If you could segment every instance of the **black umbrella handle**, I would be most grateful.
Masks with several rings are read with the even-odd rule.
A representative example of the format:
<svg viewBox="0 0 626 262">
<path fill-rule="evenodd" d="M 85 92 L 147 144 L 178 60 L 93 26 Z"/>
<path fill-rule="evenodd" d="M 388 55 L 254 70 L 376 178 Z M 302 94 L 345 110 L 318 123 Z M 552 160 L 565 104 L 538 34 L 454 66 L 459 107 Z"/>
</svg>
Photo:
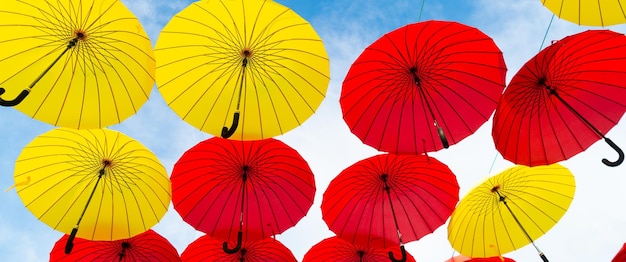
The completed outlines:
<svg viewBox="0 0 626 262">
<path fill-rule="evenodd" d="M 238 234 L 237 238 L 237 242 L 236 246 L 232 249 L 228 248 L 228 242 L 223 242 L 223 251 L 228 254 L 233 254 L 237 252 L 241 249 L 242 243 L 242 231 L 239 231 Z"/>
<path fill-rule="evenodd" d="M 606 143 L 616 151 L 619 155 L 618 160 L 614 161 L 610 161 L 606 159 L 602 159 L 602 161 L 605 165 L 613 167 L 619 166 L 624 160 L 625 156 L 623 150 L 618 146 L 610 139 L 605 137 L 604 139 Z"/>
<path fill-rule="evenodd" d="M 74 240 L 78 230 L 78 227 L 74 227 L 71 232 L 67 240 L 65 248 L 65 254 L 70 254 L 74 246 L 73 240 Z"/>
<path fill-rule="evenodd" d="M 232 136 L 238 127 L 240 114 L 237 110 L 234 114 L 231 128 L 223 127 L 221 134 L 222 138 L 228 138 Z"/>
<path fill-rule="evenodd" d="M 539 255 L 543 261 L 544 262 L 549 262 L 549 261 L 546 256 L 542 253 L 539 253 Z"/>
<path fill-rule="evenodd" d="M 389 252 L 388 254 L 391 261 L 394 262 L 406 262 L 407 256 L 407 255 L 404 245 L 400 246 L 401 253 L 402 255 L 400 260 L 399 260 L 395 258 L 393 252 Z"/>
<path fill-rule="evenodd" d="M 438 134 L 440 139 L 442 143 L 444 148 L 449 148 L 449 144 L 446 136 L 443 130 L 443 128 L 437 125 Z"/>
<path fill-rule="evenodd" d="M 12 107 L 17 105 L 23 101 L 30 92 L 30 89 L 24 89 L 15 99 L 11 100 L 5 100 L 1 98 L 0 99 L 0 105 L 3 106 L 8 107 Z M 5 93 L 5 89 L 1 87 L 0 88 L 0 95 L 1 95 Z"/>
</svg>

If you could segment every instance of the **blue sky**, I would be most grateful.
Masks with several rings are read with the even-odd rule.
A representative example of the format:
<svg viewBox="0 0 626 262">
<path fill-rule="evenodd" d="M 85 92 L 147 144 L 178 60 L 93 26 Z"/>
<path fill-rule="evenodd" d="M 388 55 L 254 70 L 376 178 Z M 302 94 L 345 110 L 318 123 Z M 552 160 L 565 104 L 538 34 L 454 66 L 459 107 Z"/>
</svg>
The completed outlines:
<svg viewBox="0 0 626 262">
<path fill-rule="evenodd" d="M 321 219 L 320 205 L 322 194 L 331 179 L 348 166 L 377 152 L 362 143 L 350 133 L 342 119 L 338 99 L 342 81 L 350 65 L 365 47 L 383 34 L 406 24 L 418 22 L 422 0 L 362 0 L 358 1 L 338 0 L 311 1 L 307 0 L 276 0 L 297 12 L 310 22 L 324 41 L 331 63 L 331 81 L 326 98 L 316 113 L 300 127 L 278 138 L 299 151 L 309 163 L 315 175 L 318 190 L 315 202 L 308 215 L 295 227 L 277 237 L 300 259 L 311 246 L 332 234 Z M 577 187 L 576 197 L 569 210 L 559 223 L 536 243 L 551 261 L 609 261 L 626 240 L 626 212 L 621 209 L 626 200 L 626 167 L 608 168 L 599 161 L 604 157 L 613 158 L 615 153 L 603 143 L 596 143 L 590 149 L 562 163 L 576 175 Z M 421 20 L 451 20 L 476 27 L 492 37 L 504 54 L 508 69 L 507 79 L 511 78 L 520 66 L 538 51 L 552 15 L 538 0 L 441 0 L 425 2 Z M 150 100 L 141 109 L 138 114 L 111 128 L 119 130 L 143 143 L 158 156 L 168 171 L 184 151 L 209 136 L 195 129 L 178 118 L 165 104 L 154 87 Z M 0 255 L 0 261 L 45 261 L 54 243 L 62 235 L 35 219 L 22 205 L 15 191 L 0 193 Z M 491 120 L 471 136 L 446 150 L 429 154 L 450 166 L 457 176 L 461 189 L 461 196 L 484 179 L 513 165 L 499 157 L 491 139 Z M 10 108 L 0 108 L 0 142 L 3 146 L 0 156 L 0 188 L 5 189 L 13 184 L 13 169 L 15 160 L 23 147 L 35 137 L 54 127 L 30 118 Z M 137 15 L 155 44 L 160 30 L 174 14 L 192 2 L 187 0 L 123 0 L 125 4 Z M 454 254 L 448 242 L 445 225 L 419 241 L 407 243 L 407 250 L 420 261 L 443 261 Z M 191 241 L 202 235 L 183 222 L 174 210 L 170 211 L 154 229 L 169 239 L 181 253 Z M 556 18 L 547 34 L 547 43 L 587 29 Z M 540 261 L 531 245 L 506 255 L 519 261 Z M 626 123 L 621 123 L 607 135 L 626 148 Z M 611 27 L 615 31 L 624 32 L 625 27 Z"/>
</svg>

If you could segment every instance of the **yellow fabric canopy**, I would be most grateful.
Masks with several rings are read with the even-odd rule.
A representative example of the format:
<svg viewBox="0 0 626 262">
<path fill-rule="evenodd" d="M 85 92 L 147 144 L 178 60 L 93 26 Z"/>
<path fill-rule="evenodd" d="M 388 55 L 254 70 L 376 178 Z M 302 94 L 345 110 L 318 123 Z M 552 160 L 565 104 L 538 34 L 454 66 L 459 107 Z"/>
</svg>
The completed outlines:
<svg viewBox="0 0 626 262">
<path fill-rule="evenodd" d="M 280 135 L 300 125 L 314 113 L 324 98 L 329 84 L 329 61 L 322 41 L 310 24 L 292 10 L 273 1 L 259 0 L 213 0 L 194 2 L 171 19 L 161 32 L 155 47 L 155 56 L 157 60 L 157 88 L 167 103 L 184 121 L 209 134 L 241 140 L 256 140 Z M 225 129 L 232 131 L 231 135 L 222 135 Z"/>
<path fill-rule="evenodd" d="M 566 212 L 574 196 L 575 188 L 575 182 L 572 173 L 566 168 L 557 163 L 547 166 L 540 166 L 530 167 L 518 165 L 490 178 L 472 190 L 462 198 L 452 214 L 448 227 L 448 238 L 453 248 L 463 255 L 475 258 L 496 257 L 518 249 L 532 242 L 542 236 L 556 224 Z"/>
<path fill-rule="evenodd" d="M 17 193 L 25 206 L 35 217 L 58 231 L 69 234 L 80 219 L 77 237 L 90 240 L 100 240 L 104 241 L 128 238 L 144 232 L 157 224 L 168 209 L 171 198 L 171 183 L 164 167 L 152 152 L 136 141 L 120 132 L 106 129 L 92 129 L 78 130 L 66 128 L 57 128 L 38 136 L 25 147 L 16 161 L 14 177 Z M 81 220 L 82 211 L 84 215 Z"/>
<path fill-rule="evenodd" d="M 100 128 L 117 124 L 135 114 L 147 100 L 154 85 L 155 64 L 152 44 L 137 18 L 118 0 L 84 0 L 80 1 L 62 0 L 3 0 L 0 9 L 0 80 L 2 104 L 12 106 L 29 116 L 52 125 L 81 129 Z M 21 103 L 9 103 L 21 94 L 27 95 Z"/>
<path fill-rule="evenodd" d="M 607 26 L 626 23 L 626 0 L 541 0 L 544 6 L 560 18 L 576 24 L 590 26 Z"/>
</svg>

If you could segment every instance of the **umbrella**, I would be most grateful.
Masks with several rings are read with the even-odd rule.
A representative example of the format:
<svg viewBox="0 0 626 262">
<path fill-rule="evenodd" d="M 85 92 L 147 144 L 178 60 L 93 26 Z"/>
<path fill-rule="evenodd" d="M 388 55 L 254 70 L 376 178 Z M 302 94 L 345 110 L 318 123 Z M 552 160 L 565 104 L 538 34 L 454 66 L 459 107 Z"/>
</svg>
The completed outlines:
<svg viewBox="0 0 626 262">
<path fill-rule="evenodd" d="M 456 22 L 438 21 L 427 21 L 407 25 L 388 33 L 367 47 L 351 66 L 343 83 L 340 100 L 344 120 L 355 135 L 364 143 L 384 152 L 416 154 L 438 150 L 457 143 L 474 132 L 489 119 L 495 108 L 505 86 L 506 66 L 501 52 L 492 39 L 477 29 Z"/>
<path fill-rule="evenodd" d="M 447 166 L 435 159 L 424 155 L 407 155 L 381 154 L 364 159 L 343 170 L 339 175 L 332 180 L 324 193 L 321 205 L 323 219 L 332 231 L 338 236 L 352 243 L 365 246 L 378 245 L 385 248 L 400 245 L 404 254 L 404 243 L 416 240 L 432 232 L 445 223 L 458 201 L 459 187 L 455 176 Z"/>
<path fill-rule="evenodd" d="M 393 256 L 399 256 L 401 255 L 396 248 L 388 248 L 386 249 L 378 247 L 370 246 L 355 245 L 347 241 L 336 236 L 334 236 L 323 240 L 311 247 L 304 256 L 302 262 L 324 262 L 329 261 L 352 262 L 384 262 L 389 261 L 389 255 L 390 251 Z M 413 262 L 416 260 L 406 251 L 406 261 Z"/>
<path fill-rule="evenodd" d="M 560 18 L 579 25 L 594 26 L 602 26 L 602 27 L 619 24 L 626 23 L 626 7 L 622 0 L 541 0 L 542 4 L 553 13 Z"/>
<path fill-rule="evenodd" d="M 16 160 L 14 178 L 18 195 L 27 209 L 38 219 L 58 231 L 69 234 L 66 252 L 71 252 L 74 237 L 92 240 L 101 240 L 105 241 L 129 238 L 144 232 L 156 224 L 168 210 L 171 194 L 171 185 L 165 169 L 154 154 L 137 141 L 117 131 L 106 129 L 88 129 L 78 130 L 67 128 L 56 128 L 37 137 L 24 148 Z"/>
<path fill-rule="evenodd" d="M 530 243 L 535 247 L 544 261 L 548 261 L 546 257 L 535 245 L 534 241 L 543 235 L 555 225 L 566 212 L 573 198 L 575 189 L 575 182 L 572 173 L 566 168 L 557 163 L 552 165 L 531 167 L 519 165 L 512 167 L 480 184 L 461 199 L 451 217 L 448 227 L 448 238 L 453 248 L 463 255 L 474 258 L 495 257 L 516 250 Z"/>
<path fill-rule="evenodd" d="M 472 258 L 461 255 L 459 255 L 445 261 L 446 262 L 515 262 L 515 260 L 509 258 L 497 256 L 496 257 L 480 258 Z"/>
<path fill-rule="evenodd" d="M 155 64 L 151 43 L 137 18 L 119 0 L 84 0 L 80 1 L 60 0 L 5 0 L 0 8 L 0 74 L 0 105 L 12 106 L 29 116 L 52 125 L 84 129 L 104 127 L 119 123 L 137 112 L 147 100 L 154 84 Z"/>
<path fill-rule="evenodd" d="M 266 238 L 283 232 L 292 227 L 305 216 L 312 205 L 316 191 L 314 177 L 310 167 L 297 151 L 280 141 L 272 138 L 263 140 L 239 141 L 213 137 L 199 143 L 184 153 L 174 166 L 171 177 L 173 194 L 172 201 L 175 209 L 186 222 L 198 230 L 218 239 L 228 241 L 236 239 L 238 244 L 232 249 L 227 247 L 225 242 L 224 249 L 235 253 L 243 240 L 252 241 Z"/>
<path fill-rule="evenodd" d="M 222 241 L 212 238 L 205 234 L 191 243 L 181 254 L 182 261 L 189 262 L 203 261 L 242 262 L 263 262 L 267 261 L 280 262 L 296 262 L 297 260 L 289 249 L 276 239 L 268 238 L 262 240 L 250 241 L 244 241 L 241 245 L 239 252 L 233 253 L 226 253 L 222 248 Z"/>
<path fill-rule="evenodd" d="M 622 247 L 615 256 L 612 260 L 611 262 L 626 262 L 626 243 L 624 243 L 624 244 Z"/>
<path fill-rule="evenodd" d="M 615 166 L 624 161 L 624 153 L 615 143 L 604 135 L 616 125 L 626 111 L 626 84 L 623 80 L 626 76 L 626 68 L 622 66 L 626 61 L 626 38 L 623 34 L 605 30 L 588 30 L 565 38 L 552 44 L 540 52 L 523 66 L 512 79 L 502 97 L 494 115 L 492 133 L 496 148 L 505 158 L 517 164 L 532 166 L 552 164 L 569 158 L 585 150 L 601 138 L 619 153 L 619 157 L 617 161 L 602 160 L 606 165 Z"/>
<path fill-rule="evenodd" d="M 152 230 L 149 230 L 145 232 L 128 239 L 124 239 L 113 241 L 93 241 L 77 238 L 74 241 L 74 251 L 70 254 L 65 254 L 64 247 L 67 242 L 69 235 L 64 235 L 60 240 L 56 242 L 50 254 L 50 262 L 73 262 L 82 261 L 86 262 L 123 261 L 129 262 L 134 261 L 167 261 L 172 262 L 181 260 L 177 251 L 167 239 Z"/>
<path fill-rule="evenodd" d="M 281 135 L 300 125 L 314 113 L 324 98 L 329 82 L 329 61 L 322 41 L 309 23 L 293 11 L 273 1 L 259 0 L 218 0 L 194 2 L 171 19 L 159 35 L 155 49 L 157 61 L 157 88 L 169 106 L 184 120 L 195 127 L 210 134 L 227 138 L 232 136 L 238 140 L 257 140 Z"/>
</svg>

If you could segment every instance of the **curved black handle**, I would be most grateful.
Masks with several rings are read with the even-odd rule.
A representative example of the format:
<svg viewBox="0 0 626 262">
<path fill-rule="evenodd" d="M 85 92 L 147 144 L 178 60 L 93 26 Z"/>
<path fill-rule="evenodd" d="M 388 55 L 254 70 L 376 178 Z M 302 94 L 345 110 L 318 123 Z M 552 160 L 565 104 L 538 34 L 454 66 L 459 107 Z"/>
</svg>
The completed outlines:
<svg viewBox="0 0 626 262">
<path fill-rule="evenodd" d="M 619 166 L 624 160 L 625 156 L 623 150 L 618 146 L 610 139 L 608 138 L 604 138 L 605 142 L 615 150 L 619 155 L 618 160 L 617 160 L 613 162 L 606 159 L 602 159 L 602 161 L 605 165 L 613 167 Z"/>
<path fill-rule="evenodd" d="M 230 129 L 226 127 L 223 127 L 221 134 L 221 137 L 224 138 L 228 138 L 233 135 L 237 128 L 239 123 L 239 118 L 240 114 L 237 110 L 234 114 L 233 119 L 232 125 Z"/>
<path fill-rule="evenodd" d="M 439 137 L 442 143 L 444 148 L 449 148 L 449 144 L 445 134 L 442 127 L 438 126 L 437 125 L 438 133 Z"/>
<path fill-rule="evenodd" d="M 539 253 L 540 256 L 543 261 L 544 262 L 549 262 L 549 261 L 546 256 L 542 253 Z"/>
<path fill-rule="evenodd" d="M 15 106 L 22 102 L 30 92 L 30 90 L 28 89 L 24 89 L 15 99 L 11 100 L 5 100 L 1 98 L 0 99 L 0 105 L 3 106 L 10 107 Z M 5 89 L 1 87 L 0 88 L 0 95 L 4 94 L 5 93 Z"/>
<path fill-rule="evenodd" d="M 242 231 L 239 231 L 238 234 L 237 238 L 237 242 L 236 246 L 232 249 L 228 248 L 228 244 L 227 242 L 223 242 L 223 251 L 228 254 L 233 254 L 237 252 L 241 249 L 242 243 Z"/>
<path fill-rule="evenodd" d="M 407 256 L 406 251 L 404 246 L 403 245 L 401 246 L 400 247 L 402 255 L 401 260 L 395 259 L 393 252 L 390 251 L 388 254 L 389 254 L 389 257 L 392 262 L 406 262 Z"/>
<path fill-rule="evenodd" d="M 70 234 L 66 243 L 65 250 L 65 254 L 70 254 L 74 246 L 73 241 L 77 233 L 78 229 L 78 227 L 76 227 L 72 229 L 71 234 Z"/>
</svg>

